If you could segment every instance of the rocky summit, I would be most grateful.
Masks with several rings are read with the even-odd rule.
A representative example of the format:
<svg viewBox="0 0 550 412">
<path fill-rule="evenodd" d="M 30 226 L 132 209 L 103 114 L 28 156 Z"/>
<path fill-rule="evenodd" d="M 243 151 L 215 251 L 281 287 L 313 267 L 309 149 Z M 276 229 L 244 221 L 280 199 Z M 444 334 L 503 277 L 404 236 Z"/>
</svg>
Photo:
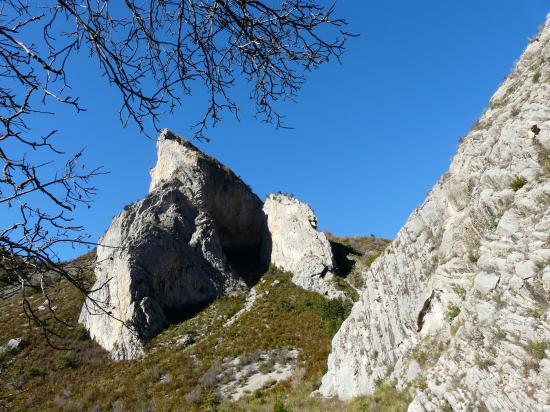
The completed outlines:
<svg viewBox="0 0 550 412">
<path fill-rule="evenodd" d="M 365 287 L 351 313 L 334 338 L 327 372 L 322 381 L 320 393 L 345 399 L 372 393 L 379 382 L 395 381 L 398 387 L 413 387 L 415 395 L 408 411 L 472 410 L 511 411 L 549 410 L 550 362 L 547 357 L 550 339 L 549 313 L 550 279 L 550 18 L 539 35 L 531 41 L 512 73 L 493 96 L 489 106 L 470 133 L 463 139 L 448 171 L 433 188 L 424 202 L 412 215 L 383 255 L 363 275 Z"/>
<path fill-rule="evenodd" d="M 293 280 L 298 286 L 332 297 L 346 297 L 330 281 L 333 259 L 330 245 L 324 234 L 316 231 L 316 219 L 310 207 L 287 195 L 269 196 L 265 205 L 238 176 L 228 168 L 199 150 L 190 143 L 165 130 L 160 135 L 157 142 L 158 162 L 152 170 L 149 194 L 143 199 L 127 207 L 113 219 L 111 225 L 99 242 L 95 272 L 96 283 L 82 310 L 79 320 L 89 331 L 92 338 L 109 351 L 114 359 L 133 359 L 143 355 L 143 344 L 169 325 L 171 313 L 183 308 L 208 302 L 217 297 L 243 293 L 258 280 L 262 267 L 271 264 L 294 273 Z"/>
</svg>

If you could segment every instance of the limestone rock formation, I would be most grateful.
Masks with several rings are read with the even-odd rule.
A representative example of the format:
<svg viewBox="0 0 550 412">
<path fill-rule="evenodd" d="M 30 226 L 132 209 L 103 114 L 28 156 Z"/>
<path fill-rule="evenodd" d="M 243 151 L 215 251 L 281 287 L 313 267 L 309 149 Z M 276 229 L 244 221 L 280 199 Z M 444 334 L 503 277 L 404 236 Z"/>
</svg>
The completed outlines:
<svg viewBox="0 0 550 412">
<path fill-rule="evenodd" d="M 226 255 L 232 251 L 253 248 L 260 252 L 265 230 L 265 220 L 260 199 L 232 172 L 188 143 L 166 131 L 158 139 L 159 162 L 152 172 L 153 179 L 149 194 L 142 200 L 128 207 L 115 218 L 100 242 L 97 252 L 95 289 L 83 308 L 80 319 L 95 340 L 112 353 L 114 359 L 130 359 L 142 355 L 143 343 L 168 325 L 166 313 L 189 305 L 201 303 L 222 295 L 244 289 L 244 282 L 229 267 Z"/>
<path fill-rule="evenodd" d="M 309 206 L 290 196 L 283 194 L 273 194 L 267 197 L 263 209 L 266 215 L 269 234 L 270 256 L 270 262 L 276 266 L 293 274 L 292 281 L 302 288 L 318 292 L 331 298 L 345 298 L 344 294 L 335 288 L 334 283 L 330 281 L 334 276 L 334 267 L 333 256 L 330 244 L 324 233 L 317 231 L 317 218 Z"/>
<path fill-rule="evenodd" d="M 151 172 L 150 193 L 142 200 L 125 208 L 113 221 L 99 243 L 95 272 L 96 283 L 82 310 L 79 321 L 89 330 L 90 336 L 110 352 L 115 359 L 133 359 L 142 355 L 144 342 L 156 335 L 170 323 L 169 314 L 182 308 L 211 300 L 219 296 L 245 290 L 246 282 L 250 287 L 261 273 L 258 269 L 248 277 L 238 269 L 239 261 L 246 260 L 246 266 L 255 261 L 259 264 L 274 264 L 295 273 L 294 280 L 299 286 L 333 297 L 344 297 L 329 281 L 333 267 L 330 245 L 324 235 L 315 230 L 315 217 L 309 207 L 295 200 L 277 196 L 269 197 L 265 207 L 249 187 L 228 168 L 200 151 L 190 143 L 165 130 L 157 141 L 158 162 Z"/>
<path fill-rule="evenodd" d="M 549 342 L 550 246 L 550 21 L 529 45 L 512 73 L 492 98 L 490 105 L 477 124 L 461 143 L 448 171 L 434 187 L 423 204 L 413 213 L 394 241 L 364 275 L 366 288 L 333 341 L 326 373 L 319 392 L 327 396 L 337 396 L 344 399 L 373 392 L 377 380 L 397 380 L 399 388 L 411 383 L 416 394 L 409 411 L 438 411 L 450 406 L 453 410 L 528 411 L 548 410 L 550 403 L 548 388 L 550 377 Z"/>
</svg>

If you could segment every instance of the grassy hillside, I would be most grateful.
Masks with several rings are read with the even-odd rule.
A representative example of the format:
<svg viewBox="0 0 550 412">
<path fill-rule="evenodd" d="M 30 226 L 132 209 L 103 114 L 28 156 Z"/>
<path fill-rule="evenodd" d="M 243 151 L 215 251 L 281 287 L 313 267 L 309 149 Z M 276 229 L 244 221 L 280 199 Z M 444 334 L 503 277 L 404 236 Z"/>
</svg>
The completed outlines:
<svg viewBox="0 0 550 412">
<path fill-rule="evenodd" d="M 0 346 L 11 338 L 24 336 L 27 343 L 23 350 L 0 356 L 0 408 L 11 410 L 79 410 L 112 411 L 133 410 L 306 411 L 405 410 L 409 400 L 408 394 L 400 392 L 387 385 L 382 385 L 373 396 L 357 399 L 347 404 L 310 395 L 319 385 L 326 366 L 332 336 L 349 313 L 351 303 L 328 300 L 318 294 L 300 289 L 291 282 L 289 274 L 270 267 L 256 287 L 257 297 L 252 306 L 231 324 L 226 324 L 244 305 L 245 297 L 222 298 L 202 308 L 195 315 L 180 313 L 177 321 L 147 345 L 147 357 L 136 361 L 112 362 L 105 351 L 89 339 L 82 327 L 68 328 L 58 324 L 55 328 L 61 336 L 52 342 L 65 348 L 60 351 L 49 346 L 38 330 L 30 329 L 16 297 L 0 302 Z M 298 350 L 297 366 L 291 378 L 278 383 L 271 382 L 235 401 L 222 400 L 219 388 L 231 377 L 223 370 L 231 360 L 237 358 L 251 362 L 259 362 L 260 369 L 267 372 L 274 368 L 275 360 L 261 358 L 261 353 L 283 353 L 284 350 Z M 58 314 L 71 325 L 75 324 L 83 299 L 72 289 L 60 282 L 51 289 Z M 193 343 L 183 347 L 176 342 L 191 335 Z M 45 300 L 40 294 L 32 297 L 33 305 L 40 306 Z M 93 262 L 93 256 L 88 256 L 81 261 Z"/>
</svg>

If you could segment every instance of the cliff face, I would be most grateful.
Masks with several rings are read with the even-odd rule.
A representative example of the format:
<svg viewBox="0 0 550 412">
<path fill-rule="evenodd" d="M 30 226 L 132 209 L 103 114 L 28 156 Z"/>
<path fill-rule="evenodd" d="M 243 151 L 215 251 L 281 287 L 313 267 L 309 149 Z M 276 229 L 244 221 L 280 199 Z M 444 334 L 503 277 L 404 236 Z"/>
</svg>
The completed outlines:
<svg viewBox="0 0 550 412">
<path fill-rule="evenodd" d="M 114 359 L 132 359 L 143 355 L 143 343 L 165 328 L 169 322 L 166 313 L 211 300 L 217 297 L 245 290 L 245 282 L 230 266 L 227 256 L 230 251 L 251 248 L 260 251 L 266 226 L 261 201 L 234 173 L 170 132 L 165 130 L 158 139 L 157 148 L 159 156 L 157 166 L 153 169 L 150 193 L 142 200 L 129 206 L 113 219 L 111 225 L 99 242 L 95 272 L 97 279 L 92 292 L 84 305 L 79 321 L 86 326 L 93 338 L 111 353 Z"/>
<path fill-rule="evenodd" d="M 409 409 L 436 411 L 450 404 L 456 411 L 486 407 L 491 411 L 512 410 L 541 410 L 549 405 L 550 362 L 547 358 L 550 336 L 548 305 L 550 291 L 550 18 L 541 32 L 529 45 L 510 76 L 493 96 L 490 105 L 477 124 L 461 143 L 448 172 L 436 184 L 425 201 L 412 215 L 383 255 L 363 274 L 366 285 L 361 297 L 333 340 L 327 371 L 319 391 L 326 396 L 337 396 L 344 399 L 373 392 L 376 381 L 397 379 L 398 386 L 413 385 L 417 394 Z"/>
<path fill-rule="evenodd" d="M 111 225 L 99 242 L 95 272 L 96 282 L 78 320 L 90 331 L 90 336 L 111 353 L 114 359 L 134 359 L 144 354 L 143 344 L 170 324 L 169 314 L 185 311 L 187 306 L 207 302 L 223 295 L 241 293 L 257 281 L 265 266 L 271 264 L 294 272 L 293 280 L 298 286 L 333 297 L 345 297 L 329 279 L 333 264 L 332 250 L 325 235 L 316 231 L 316 219 L 309 206 L 284 196 L 269 197 L 265 206 L 246 184 L 228 168 L 200 151 L 190 143 L 165 130 L 159 137 L 157 144 L 158 162 L 151 172 L 150 192 L 145 198 L 127 207 L 113 219 Z"/>
</svg>

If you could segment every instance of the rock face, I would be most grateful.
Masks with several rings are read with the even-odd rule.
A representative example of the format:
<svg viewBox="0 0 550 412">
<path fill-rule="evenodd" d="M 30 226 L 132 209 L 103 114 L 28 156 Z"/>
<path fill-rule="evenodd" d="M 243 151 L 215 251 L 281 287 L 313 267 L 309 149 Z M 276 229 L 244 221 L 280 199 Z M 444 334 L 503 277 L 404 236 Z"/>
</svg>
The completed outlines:
<svg viewBox="0 0 550 412">
<path fill-rule="evenodd" d="M 160 136 L 157 148 L 158 158 L 157 164 L 151 171 L 150 193 L 154 191 L 165 182 L 177 182 L 180 189 L 192 202 L 198 209 L 204 211 L 210 216 L 223 247 L 230 250 L 238 250 L 249 248 L 260 250 L 265 228 L 265 217 L 262 211 L 262 202 L 252 191 L 249 187 L 228 168 L 216 160 L 200 151 L 190 143 L 174 135 L 167 130 Z"/>
<path fill-rule="evenodd" d="M 331 296 L 340 296 L 327 281 L 332 269 L 332 254 L 327 239 L 315 230 L 315 217 L 309 207 L 293 199 L 270 197 L 265 207 L 258 197 L 230 170 L 189 143 L 165 130 L 157 141 L 158 163 L 151 171 L 150 193 L 142 200 L 125 208 L 112 222 L 97 248 L 96 283 L 82 310 L 79 320 L 90 331 L 90 336 L 111 353 L 114 359 L 132 359 L 143 355 L 143 343 L 157 334 L 170 323 L 170 314 L 224 295 L 243 291 L 257 280 L 259 269 L 249 278 L 240 276 L 239 261 L 271 263 L 296 273 L 294 279 L 299 286 Z"/>
<path fill-rule="evenodd" d="M 280 194 L 274 194 L 267 197 L 263 210 L 267 217 L 267 222 L 269 233 L 269 243 L 271 251 L 270 262 L 276 266 L 293 274 L 292 281 L 297 285 L 305 289 L 312 290 L 332 298 L 344 298 L 345 296 L 341 291 L 337 290 L 332 282 L 334 267 L 333 257 L 331 246 L 324 233 L 318 232 L 316 217 L 309 206 L 288 195 Z"/>
<path fill-rule="evenodd" d="M 550 339 L 548 304 L 550 293 L 550 20 L 529 45 L 510 76 L 494 95 L 488 108 L 472 131 L 463 140 L 449 170 L 434 187 L 423 204 L 414 211 L 396 239 L 364 275 L 366 287 L 351 313 L 333 340 L 327 371 L 319 391 L 326 396 L 337 396 L 344 399 L 373 392 L 377 380 L 397 380 L 399 388 L 412 383 L 415 395 L 409 411 L 438 411 L 450 405 L 454 410 L 527 411 L 547 410 L 549 403 L 550 362 L 547 357 Z"/>
<path fill-rule="evenodd" d="M 144 199 L 128 207 L 113 219 L 111 226 L 101 239 L 97 254 L 95 289 L 83 308 L 79 321 L 85 325 L 93 338 L 110 351 L 114 359 L 129 359 L 139 357 L 143 350 L 143 342 L 152 337 L 168 325 L 167 312 L 207 301 L 219 296 L 244 289 L 244 282 L 229 267 L 226 255 L 229 251 L 250 248 L 261 250 L 265 229 L 265 220 L 260 199 L 232 172 L 188 143 L 165 131 L 158 139 L 159 162 L 153 170 L 150 192 Z"/>
</svg>

